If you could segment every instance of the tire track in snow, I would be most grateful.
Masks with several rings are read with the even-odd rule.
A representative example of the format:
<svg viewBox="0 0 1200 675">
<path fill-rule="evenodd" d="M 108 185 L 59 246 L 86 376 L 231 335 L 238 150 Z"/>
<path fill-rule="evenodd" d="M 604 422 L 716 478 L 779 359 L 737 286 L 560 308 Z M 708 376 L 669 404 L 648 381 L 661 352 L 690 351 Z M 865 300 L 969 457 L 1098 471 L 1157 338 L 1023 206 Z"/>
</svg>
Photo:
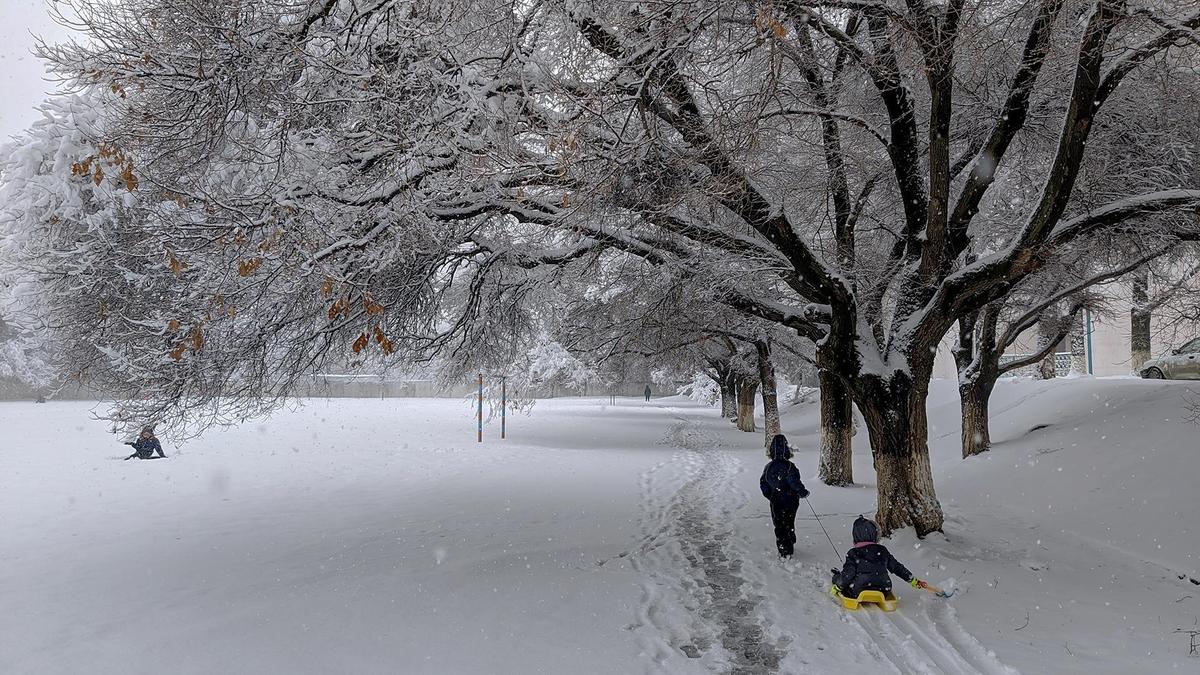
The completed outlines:
<svg viewBox="0 0 1200 675">
<path fill-rule="evenodd" d="M 732 541 L 733 511 L 740 505 L 733 477 L 740 469 L 740 462 L 729 454 L 711 449 L 716 441 L 699 430 L 696 425 L 669 409 L 681 421 L 669 430 L 666 442 L 689 449 L 677 452 L 670 463 L 654 467 L 642 477 L 643 503 L 643 541 L 659 541 L 658 546 L 640 547 L 632 563 L 650 577 L 639 613 L 640 625 L 654 628 L 658 636 L 646 645 L 657 665 L 662 666 L 676 653 L 698 660 L 709 669 L 740 675 L 776 673 L 786 652 L 786 640 L 771 640 L 760 622 L 762 599 L 742 573 L 743 561 Z M 674 654 L 661 651 L 667 645 Z M 676 474 L 671 480 L 669 468 Z"/>
</svg>

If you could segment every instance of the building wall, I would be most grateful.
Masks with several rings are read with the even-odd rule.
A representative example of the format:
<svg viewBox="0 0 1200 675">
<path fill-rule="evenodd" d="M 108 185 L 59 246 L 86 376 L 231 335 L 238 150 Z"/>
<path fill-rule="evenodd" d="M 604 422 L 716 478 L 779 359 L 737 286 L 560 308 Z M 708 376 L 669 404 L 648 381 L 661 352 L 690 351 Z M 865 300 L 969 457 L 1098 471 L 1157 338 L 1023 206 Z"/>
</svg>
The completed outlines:
<svg viewBox="0 0 1200 675">
<path fill-rule="evenodd" d="M 1091 374 L 1098 376 L 1114 376 L 1131 375 L 1131 343 L 1130 300 L 1117 294 L 1128 291 L 1122 287 L 1114 287 L 1115 291 L 1106 302 L 1106 311 L 1104 315 L 1091 315 L 1090 356 Z M 1152 355 L 1158 356 L 1166 353 L 1200 334 L 1200 326 L 1186 326 L 1168 327 L 1152 315 L 1151 326 Z M 956 379 L 956 370 L 951 351 L 957 340 L 957 324 L 941 343 L 935 362 L 934 378 Z M 1034 352 L 1037 338 L 1036 328 L 1022 334 L 1010 349 L 1010 353 L 1026 354 Z M 1086 318 L 1081 318 L 1086 330 Z"/>
</svg>

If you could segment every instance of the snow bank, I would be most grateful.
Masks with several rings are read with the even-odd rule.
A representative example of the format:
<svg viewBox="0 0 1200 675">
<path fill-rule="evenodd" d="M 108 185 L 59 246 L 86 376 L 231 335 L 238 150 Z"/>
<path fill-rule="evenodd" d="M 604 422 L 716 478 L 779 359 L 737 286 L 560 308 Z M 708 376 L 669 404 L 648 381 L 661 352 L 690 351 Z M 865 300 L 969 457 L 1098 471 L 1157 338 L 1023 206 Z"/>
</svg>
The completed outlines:
<svg viewBox="0 0 1200 675">
<path fill-rule="evenodd" d="M 678 397 L 651 402 L 568 399 L 540 402 L 531 416 L 510 417 L 508 442 L 489 427 L 484 445 L 474 443 L 472 409 L 458 400 L 323 400 L 177 448 L 167 443 L 168 460 L 119 462 L 125 451 L 79 403 L 0 404 L 0 509 L 4 546 L 0 550 L 0 673 L 97 672 L 703 673 L 708 672 L 833 673 L 851 666 L 870 672 L 1007 673 L 1198 672 L 1177 629 L 1194 626 L 1200 611 L 1194 520 L 1200 510 L 1198 429 L 1185 420 L 1188 383 L 1082 378 L 1056 382 L 1001 381 L 992 404 L 994 450 L 969 461 L 958 457 L 958 410 L 953 383 L 937 383 L 930 397 L 931 449 L 940 497 L 948 515 L 945 534 L 919 541 L 906 531 L 886 543 L 918 576 L 958 590 L 949 601 L 901 586 L 899 614 L 844 613 L 828 597 L 828 569 L 840 562 L 854 517 L 874 510 L 873 475 L 863 430 L 855 437 L 857 486 L 836 489 L 815 483 L 818 405 L 809 401 L 789 408 L 783 421 L 831 546 L 814 515 L 801 506 L 797 559 L 783 564 L 775 557 L 767 505 L 757 492 L 762 436 L 737 432 L 713 410 Z"/>
</svg>

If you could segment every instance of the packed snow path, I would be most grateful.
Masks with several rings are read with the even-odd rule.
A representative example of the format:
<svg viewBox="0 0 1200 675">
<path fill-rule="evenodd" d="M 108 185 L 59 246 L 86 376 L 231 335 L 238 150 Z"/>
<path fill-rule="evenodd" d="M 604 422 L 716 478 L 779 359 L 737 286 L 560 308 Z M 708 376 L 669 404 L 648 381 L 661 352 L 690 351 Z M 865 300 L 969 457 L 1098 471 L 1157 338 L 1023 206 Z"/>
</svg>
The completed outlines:
<svg viewBox="0 0 1200 675">
<path fill-rule="evenodd" d="M 665 408 L 676 420 L 663 442 L 682 448 L 671 460 L 651 468 L 642 477 L 644 508 L 642 544 L 632 561 L 636 569 L 647 575 L 638 626 L 656 629 L 643 643 L 655 663 L 650 672 L 666 669 L 678 652 L 699 661 L 711 671 L 736 675 L 783 672 L 829 672 L 829 668 L 855 663 L 905 675 L 1011 675 L 1018 672 L 1001 663 L 959 624 L 946 600 L 910 595 L 904 599 L 902 612 L 885 613 L 873 608 L 847 613 L 829 597 L 826 567 L 812 561 L 777 561 L 772 550 L 756 550 L 739 530 L 750 527 L 770 527 L 770 520 L 754 514 L 763 506 L 737 485 L 736 476 L 745 470 L 740 459 L 719 448 L 719 440 L 677 409 Z M 787 594 L 772 601 L 764 583 L 771 575 L 783 581 Z M 772 617 L 799 608 L 804 616 L 796 626 Z M 798 520 L 798 530 L 818 527 L 811 518 Z M 826 650 L 824 642 L 836 643 L 838 650 Z"/>
<path fill-rule="evenodd" d="M 696 432 L 685 420 L 673 427 L 671 437 L 687 448 L 677 453 L 670 462 L 657 465 L 643 476 L 642 485 L 645 504 L 643 552 L 632 560 L 636 568 L 651 577 L 643 583 L 644 598 L 640 618 L 644 625 L 656 627 L 664 637 L 647 645 L 658 666 L 664 666 L 671 648 L 735 675 L 776 672 L 788 641 L 766 637 L 759 608 L 764 598 L 742 572 L 743 556 L 734 544 L 733 513 L 741 504 L 741 492 L 731 480 L 742 469 L 739 460 L 719 451 L 701 449 L 714 440 Z M 676 626 L 668 605 L 682 601 L 691 619 Z M 683 482 L 669 489 L 659 482 L 670 469 L 676 472 L 667 485 Z"/>
</svg>

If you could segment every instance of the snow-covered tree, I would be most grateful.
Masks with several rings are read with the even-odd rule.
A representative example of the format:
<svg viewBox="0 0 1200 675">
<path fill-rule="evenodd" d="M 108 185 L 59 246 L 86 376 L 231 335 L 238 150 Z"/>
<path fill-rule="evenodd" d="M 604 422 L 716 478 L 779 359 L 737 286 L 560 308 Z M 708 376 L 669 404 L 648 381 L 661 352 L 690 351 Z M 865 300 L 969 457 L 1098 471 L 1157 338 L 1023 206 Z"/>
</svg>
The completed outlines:
<svg viewBox="0 0 1200 675">
<path fill-rule="evenodd" d="M 1105 311 L 1106 298 L 1096 292 L 1096 287 L 1113 282 L 1145 263 L 1147 259 L 1163 255 L 1161 249 L 1144 253 L 1133 260 L 1105 260 L 1096 250 L 1084 248 L 1072 261 L 1061 260 L 1038 274 L 1027 278 L 1009 295 L 960 320 L 958 327 L 958 340 L 953 351 L 958 373 L 958 384 L 962 413 L 962 452 L 964 459 L 990 450 L 989 401 L 997 380 L 1003 375 L 1037 364 L 1054 355 L 1055 349 L 1075 328 L 1080 313 L 1086 308 L 1101 313 Z M 1035 328 L 1039 331 L 1038 349 L 1034 353 L 1005 361 L 1001 357 L 1024 333 Z"/>
<path fill-rule="evenodd" d="M 1200 16 L 1193 8 L 1153 1 L 1099 0 L 989 3 L 857 0 L 752 5 L 706 0 L 624 3 L 573 0 L 562 3 L 242 0 L 72 0 L 88 39 L 44 50 L 64 77 L 105 94 L 97 157 L 106 163 L 99 181 L 136 183 L 137 204 L 124 204 L 111 231 L 55 231 L 49 251 L 74 250 L 79 237 L 98 242 L 76 266 L 93 319 L 80 329 L 75 351 L 103 355 L 104 372 L 123 396 L 143 395 L 142 415 L 214 410 L 234 402 L 242 413 L 285 393 L 298 374 L 333 356 L 468 355 L 461 360 L 505 362 L 536 328 L 540 288 L 609 266 L 664 270 L 700 297 L 813 341 L 829 401 L 852 399 L 865 418 L 878 478 L 878 519 L 885 532 L 911 524 L 922 535 L 943 525 L 928 457 L 925 401 L 937 344 L 956 321 L 998 301 L 1082 238 L 1119 228 L 1166 240 L 1192 231 L 1193 223 L 1147 215 L 1191 208 L 1200 198 L 1193 179 L 1165 160 L 1151 186 L 1083 200 L 1075 190 L 1091 147 L 1145 117 L 1121 84 L 1143 66 L 1192 55 Z M 1195 83 L 1186 81 L 1175 97 L 1196 96 Z M 831 452 L 847 444 L 831 433 Z"/>
</svg>

